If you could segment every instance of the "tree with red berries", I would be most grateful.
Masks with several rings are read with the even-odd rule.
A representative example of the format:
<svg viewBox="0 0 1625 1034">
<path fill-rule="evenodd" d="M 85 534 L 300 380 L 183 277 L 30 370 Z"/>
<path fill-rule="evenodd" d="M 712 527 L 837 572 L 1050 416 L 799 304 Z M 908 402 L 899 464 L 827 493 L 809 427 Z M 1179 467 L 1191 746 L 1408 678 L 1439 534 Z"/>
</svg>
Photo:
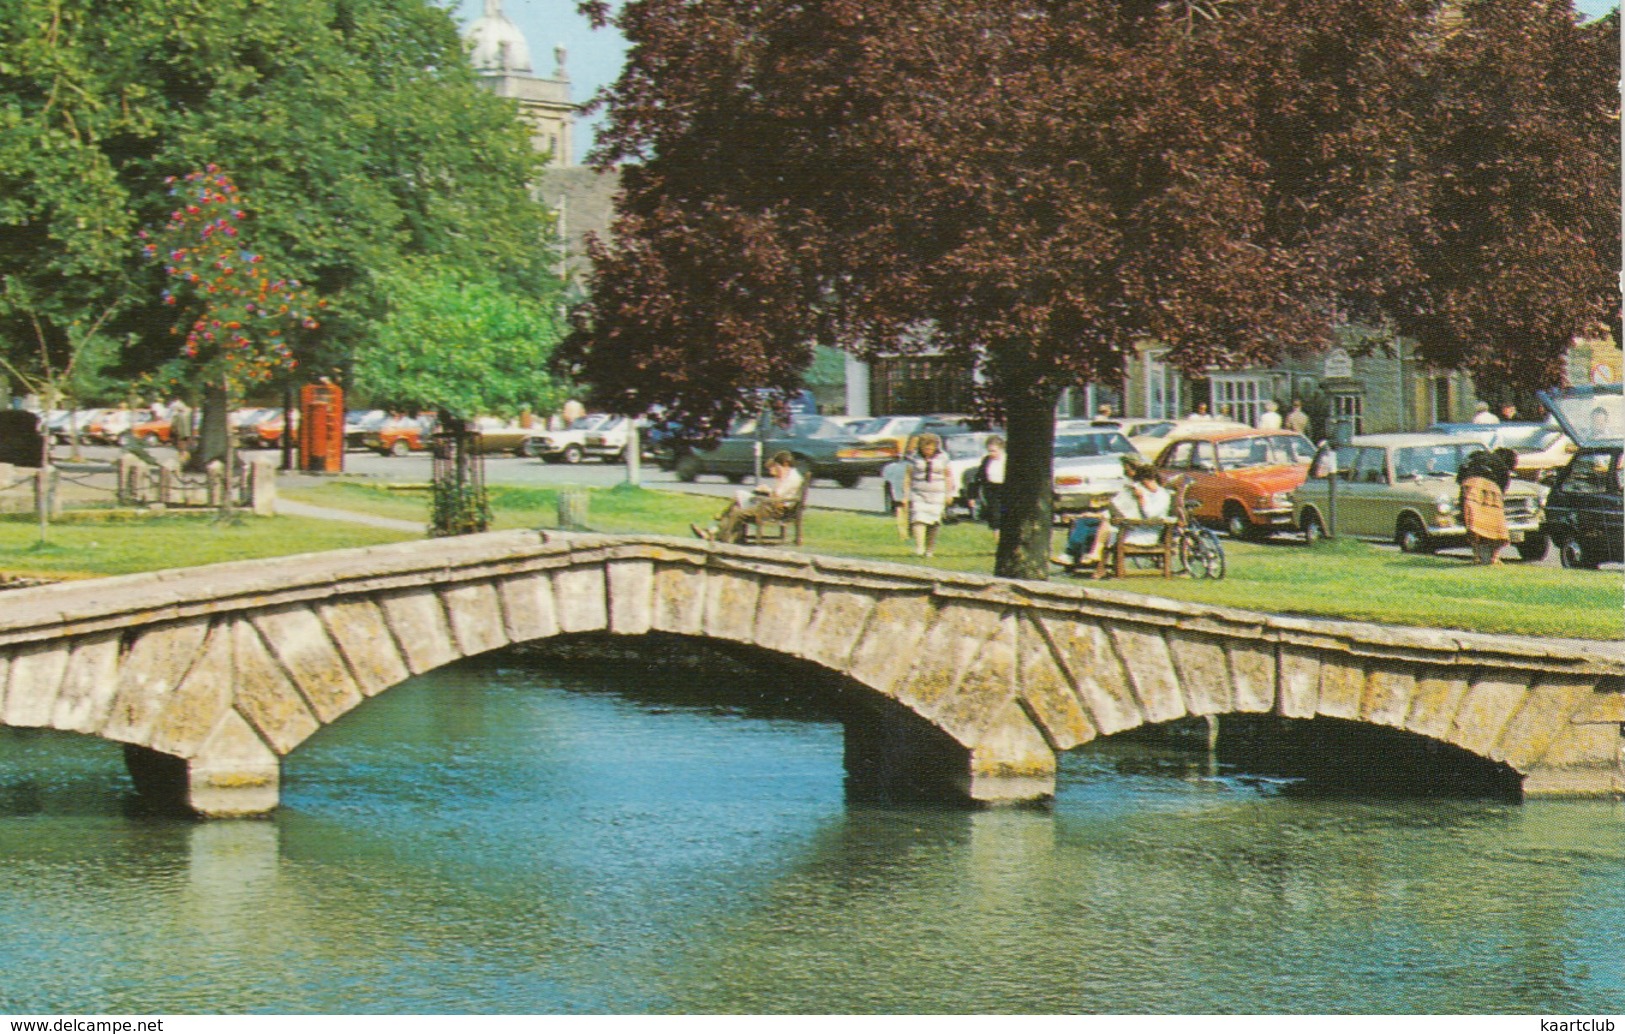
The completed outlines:
<svg viewBox="0 0 1625 1034">
<path fill-rule="evenodd" d="M 174 207 L 165 225 L 154 234 L 142 233 L 146 257 L 162 264 L 170 286 L 162 290 L 163 303 L 181 311 L 172 333 L 184 339 L 179 352 L 208 390 L 212 404 L 206 408 L 202 459 L 223 458 L 229 487 L 231 473 L 230 436 L 226 421 L 232 400 L 241 396 L 245 389 L 295 365 L 292 335 L 318 327 L 317 311 L 325 305 L 297 280 L 279 277 L 253 248 L 245 230 L 249 219 L 246 202 L 230 175 L 214 164 L 169 182 Z M 210 431 L 222 436 L 215 448 L 209 448 Z"/>
</svg>

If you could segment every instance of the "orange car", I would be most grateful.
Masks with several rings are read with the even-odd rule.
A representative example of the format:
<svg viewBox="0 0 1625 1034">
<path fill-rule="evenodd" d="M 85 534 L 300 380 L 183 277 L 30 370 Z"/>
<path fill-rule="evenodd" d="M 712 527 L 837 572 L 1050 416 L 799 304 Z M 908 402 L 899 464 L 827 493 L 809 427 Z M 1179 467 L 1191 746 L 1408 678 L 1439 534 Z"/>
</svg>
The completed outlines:
<svg viewBox="0 0 1625 1034">
<path fill-rule="evenodd" d="M 148 447 L 160 444 L 170 444 L 172 437 L 172 428 L 170 419 L 152 419 L 136 422 L 129 432 L 137 442 Z"/>
<path fill-rule="evenodd" d="M 1294 529 L 1290 492 L 1304 482 L 1316 449 L 1303 435 L 1283 430 L 1218 429 L 1198 432 L 1165 446 L 1155 463 L 1166 481 L 1182 477 L 1190 481 L 1187 498 L 1200 503 L 1194 514 L 1203 522 L 1222 525 L 1232 537 L 1263 537 L 1279 530 Z"/>
</svg>

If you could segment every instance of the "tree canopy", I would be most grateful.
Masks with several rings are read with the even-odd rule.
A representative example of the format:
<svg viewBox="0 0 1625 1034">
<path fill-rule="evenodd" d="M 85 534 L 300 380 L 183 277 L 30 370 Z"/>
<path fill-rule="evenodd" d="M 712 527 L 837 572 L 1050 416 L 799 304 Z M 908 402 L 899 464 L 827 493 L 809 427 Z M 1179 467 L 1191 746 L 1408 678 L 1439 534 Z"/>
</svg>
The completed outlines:
<svg viewBox="0 0 1625 1034">
<path fill-rule="evenodd" d="M 365 340 L 388 303 L 376 277 L 414 255 L 434 255 L 449 266 L 477 271 L 506 289 L 531 297 L 553 289 L 549 265 L 550 216 L 528 191 L 539 162 L 512 104 L 478 88 L 450 14 L 426 0 L 119 0 L 16 0 L 0 7 L 0 340 L 22 362 L 35 318 L 62 347 L 71 321 L 122 299 L 112 330 L 138 338 L 125 363 L 130 372 L 154 368 L 172 354 L 171 316 L 161 304 L 162 271 L 142 263 L 135 231 L 160 226 L 169 212 L 165 179 L 216 163 L 254 199 L 256 245 L 269 264 L 331 300 L 331 307 L 303 343 L 305 364 L 324 369 L 344 365 L 349 348 Z"/>
<path fill-rule="evenodd" d="M 1167 361 L 1189 370 L 1253 364 L 1326 341 L 1333 325 L 1356 314 L 1418 332 L 1443 319 L 1455 337 L 1433 332 L 1430 358 L 1474 365 L 1524 346 L 1480 334 L 1492 308 L 1511 331 L 1510 306 L 1479 305 L 1497 261 L 1555 217 L 1598 250 L 1597 223 L 1556 213 L 1556 185 L 1525 209 L 1489 196 L 1512 182 L 1491 172 L 1467 190 L 1445 144 L 1473 169 L 1525 164 L 1472 149 L 1472 131 L 1496 121 L 1495 103 L 1473 98 L 1491 82 L 1471 69 L 1477 53 L 1506 72 L 1492 83 L 1503 107 L 1546 90 L 1525 106 L 1552 145 L 1600 155 L 1572 170 L 1613 166 L 1586 194 L 1618 213 L 1617 134 L 1586 138 L 1618 110 L 1599 88 L 1528 83 L 1529 77 L 1610 79 L 1606 30 L 1576 28 L 1566 1 L 1419 0 L 864 0 L 630 0 L 617 19 L 632 46 L 625 72 L 608 94 L 610 123 L 597 160 L 628 163 L 613 240 L 596 248 L 594 285 L 567 350 L 604 403 L 630 411 L 657 404 L 711 435 L 760 388 L 792 391 L 816 341 L 868 354 L 930 348 L 975 369 L 1011 431 L 998 573 L 1042 578 L 1047 554 L 1054 400 L 1065 386 L 1116 378 L 1138 342 L 1153 337 L 1168 346 Z M 1565 301 L 1542 307 L 1551 331 L 1618 309 L 1614 286 L 1567 281 L 1571 260 L 1541 285 Z M 1448 211 L 1447 200 L 1470 197 L 1487 210 Z M 1586 68 L 1562 77 L 1552 63 L 1560 54 Z M 1531 34 L 1547 41 L 1540 59 L 1519 43 Z M 1488 8 L 1524 6 L 1527 18 L 1500 18 Z M 1477 249 L 1455 250 L 1450 234 L 1471 234 Z M 1560 161 L 1527 162 L 1555 174 Z"/>
</svg>

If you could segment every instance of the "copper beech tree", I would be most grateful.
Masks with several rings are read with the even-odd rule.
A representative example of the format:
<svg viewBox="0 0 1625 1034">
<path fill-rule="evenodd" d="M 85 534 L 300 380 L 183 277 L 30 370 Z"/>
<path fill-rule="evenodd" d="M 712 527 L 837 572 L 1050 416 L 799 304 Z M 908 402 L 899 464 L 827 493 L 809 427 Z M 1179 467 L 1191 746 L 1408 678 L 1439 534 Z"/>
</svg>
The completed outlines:
<svg viewBox="0 0 1625 1034">
<path fill-rule="evenodd" d="M 1255 364 L 1326 341 L 1333 324 L 1356 315 L 1411 328 L 1447 294 L 1431 148 L 1443 97 L 1472 87 L 1470 71 L 1451 65 L 1478 23 L 1428 0 L 1165 0 L 629 0 L 616 19 L 631 44 L 626 70 L 607 94 L 609 117 L 596 160 L 625 166 L 612 239 L 595 245 L 592 289 L 562 353 L 607 405 L 632 413 L 658 404 L 702 437 L 720 434 L 729 418 L 768 392 L 792 391 L 817 342 L 868 355 L 930 349 L 976 371 L 987 401 L 1008 427 L 1009 463 L 995 572 L 1011 577 L 1044 577 L 1050 537 L 1054 406 L 1068 385 L 1117 380 L 1138 341 L 1166 344 L 1168 361 L 1187 370 Z M 1610 293 L 1556 284 L 1570 325 Z M 1472 338 L 1464 303 L 1443 311 L 1459 341 Z M 582 5 L 603 20 L 604 4 Z"/>
</svg>

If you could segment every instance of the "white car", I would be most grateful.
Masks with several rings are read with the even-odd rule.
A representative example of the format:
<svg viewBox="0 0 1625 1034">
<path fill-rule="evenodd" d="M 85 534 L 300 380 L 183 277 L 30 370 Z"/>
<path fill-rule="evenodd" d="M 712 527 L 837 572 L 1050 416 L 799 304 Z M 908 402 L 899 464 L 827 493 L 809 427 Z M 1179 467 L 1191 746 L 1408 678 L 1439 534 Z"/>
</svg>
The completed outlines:
<svg viewBox="0 0 1625 1034">
<path fill-rule="evenodd" d="M 1110 427 L 1091 427 L 1085 430 L 1064 432 L 1056 436 L 1053 473 L 1054 513 L 1061 514 L 1097 508 L 1122 489 L 1127 480 L 1123 465 L 1124 457 L 1144 462 L 1144 457 L 1121 432 Z"/>
<path fill-rule="evenodd" d="M 587 431 L 583 442 L 586 455 L 598 458 L 606 463 L 622 462 L 631 435 L 636 432 L 640 422 L 623 416 L 609 416 L 604 422 Z"/>
<path fill-rule="evenodd" d="M 975 502 L 966 496 L 967 478 L 981 463 L 987 452 L 986 443 L 989 438 L 1003 433 L 998 431 L 951 434 L 943 439 L 943 447 L 948 456 L 957 497 L 950 503 L 950 510 L 956 505 L 967 509 L 975 517 Z M 890 513 L 903 498 L 904 482 L 908 465 L 905 460 L 899 459 L 887 464 L 881 471 L 883 490 L 883 512 Z"/>
<path fill-rule="evenodd" d="M 568 428 L 560 430 L 538 430 L 531 433 L 521 448 L 524 455 L 551 463 L 578 464 L 588 455 L 588 435 L 594 432 L 601 432 L 609 422 L 618 418 L 603 414 L 590 414 L 574 421 Z"/>
</svg>

